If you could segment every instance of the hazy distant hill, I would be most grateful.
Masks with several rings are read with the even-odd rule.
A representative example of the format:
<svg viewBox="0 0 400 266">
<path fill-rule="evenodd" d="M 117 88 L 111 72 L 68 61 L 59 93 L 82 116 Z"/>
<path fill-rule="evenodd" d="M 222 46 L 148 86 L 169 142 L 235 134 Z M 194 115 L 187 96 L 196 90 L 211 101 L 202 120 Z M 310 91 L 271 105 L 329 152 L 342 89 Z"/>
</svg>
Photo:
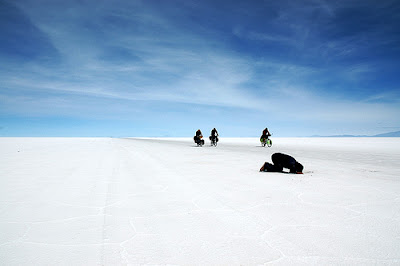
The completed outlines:
<svg viewBox="0 0 400 266">
<path fill-rule="evenodd" d="M 395 131 L 397 132 L 393 132 L 385 133 L 372 136 L 374 137 L 400 137 L 400 131 Z"/>
<path fill-rule="evenodd" d="M 380 134 L 370 136 L 366 135 L 338 135 L 326 136 L 314 135 L 311 137 L 400 137 L 400 131 L 395 131 L 397 132 L 392 132 Z"/>
</svg>

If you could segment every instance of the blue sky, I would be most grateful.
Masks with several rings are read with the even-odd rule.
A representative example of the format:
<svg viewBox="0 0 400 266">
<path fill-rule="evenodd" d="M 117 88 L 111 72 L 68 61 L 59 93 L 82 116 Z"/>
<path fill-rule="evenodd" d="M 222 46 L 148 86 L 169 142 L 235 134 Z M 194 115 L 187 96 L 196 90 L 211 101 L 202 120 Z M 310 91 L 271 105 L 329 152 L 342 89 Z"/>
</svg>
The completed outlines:
<svg viewBox="0 0 400 266">
<path fill-rule="evenodd" d="M 276 137 L 347 134 L 374 134 L 400 130 L 400 1 L 377 1 L 361 0 L 326 1 L 322 0 L 298 1 L 239 1 L 143 0 L 91 1 L 0 0 L 0 136 L 155 136 L 190 137 L 199 127 L 207 136 L 213 127 L 217 128 L 221 136 L 234 137 L 259 136 L 266 126 Z"/>
</svg>

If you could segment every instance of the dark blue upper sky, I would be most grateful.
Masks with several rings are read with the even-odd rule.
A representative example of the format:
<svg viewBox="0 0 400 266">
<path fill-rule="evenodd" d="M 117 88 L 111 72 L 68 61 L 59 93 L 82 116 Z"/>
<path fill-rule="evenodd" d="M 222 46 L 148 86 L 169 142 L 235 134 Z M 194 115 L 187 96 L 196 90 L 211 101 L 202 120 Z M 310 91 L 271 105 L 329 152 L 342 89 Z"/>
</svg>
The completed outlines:
<svg viewBox="0 0 400 266">
<path fill-rule="evenodd" d="M 400 1 L 326 1 L 322 0 L 296 1 L 188 1 L 119 0 L 115 1 L 0 0 L 0 136 L 190 136 L 200 127 L 206 135 L 215 126 L 223 136 L 258 136 L 266 126 L 277 136 L 297 136 L 347 134 L 372 134 L 400 130 L 400 7 Z"/>
</svg>

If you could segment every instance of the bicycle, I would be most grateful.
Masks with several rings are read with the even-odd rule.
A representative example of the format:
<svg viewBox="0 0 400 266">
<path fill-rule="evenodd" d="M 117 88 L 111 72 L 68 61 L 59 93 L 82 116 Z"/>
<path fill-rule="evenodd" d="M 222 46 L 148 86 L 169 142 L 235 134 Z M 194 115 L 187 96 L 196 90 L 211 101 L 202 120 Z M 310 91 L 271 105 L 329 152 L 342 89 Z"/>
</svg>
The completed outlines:
<svg viewBox="0 0 400 266">
<path fill-rule="evenodd" d="M 194 136 L 194 142 L 198 145 L 196 146 L 200 146 L 200 147 L 204 145 L 205 142 L 204 141 L 202 138 L 202 136 L 196 137 L 198 136 Z"/>
<path fill-rule="evenodd" d="M 211 146 L 215 146 L 216 148 L 218 141 L 218 137 L 216 136 L 213 138 L 211 135 L 209 138 L 211 141 Z"/>
<path fill-rule="evenodd" d="M 272 146 L 272 140 L 267 137 L 268 138 L 265 138 L 261 137 L 260 140 L 262 146 L 265 147 L 265 146 L 270 147 Z"/>
</svg>

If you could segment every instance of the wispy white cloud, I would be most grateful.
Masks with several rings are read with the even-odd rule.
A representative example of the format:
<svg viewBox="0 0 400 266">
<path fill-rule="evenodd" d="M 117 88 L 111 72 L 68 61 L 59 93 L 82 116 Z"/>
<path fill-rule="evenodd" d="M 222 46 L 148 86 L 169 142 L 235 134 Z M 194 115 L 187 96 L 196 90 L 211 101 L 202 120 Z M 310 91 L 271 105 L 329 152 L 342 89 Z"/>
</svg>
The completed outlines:
<svg viewBox="0 0 400 266">
<path fill-rule="evenodd" d="M 391 103 L 400 105 L 400 89 L 396 89 L 398 90 L 390 90 L 388 91 L 386 90 L 382 92 L 368 96 L 368 97 L 363 101 L 367 103 L 370 102 L 390 103 Z M 399 110 L 399 114 L 400 116 L 400 112 Z"/>
<path fill-rule="evenodd" d="M 138 28 L 146 26 L 146 31 L 119 29 L 115 26 L 109 26 L 96 28 L 101 33 L 95 34 L 91 31 L 86 32 L 84 20 L 99 19 L 105 15 L 97 10 L 87 18 L 83 15 L 88 9 L 74 8 L 60 17 L 47 13 L 43 14 L 44 9 L 34 6 L 23 6 L 32 21 L 51 41 L 53 45 L 62 56 L 62 63 L 59 70 L 52 67 L 40 66 L 40 74 L 34 65 L 26 66 L 25 72 L 32 73 L 33 67 L 36 73 L 35 77 L 20 76 L 18 80 L 9 85 L 27 87 L 33 89 L 58 91 L 68 93 L 135 100 L 175 101 L 177 102 L 254 108 L 258 104 L 243 104 L 243 100 L 250 102 L 257 100 L 250 94 L 240 88 L 241 83 L 248 80 L 247 62 L 222 50 L 214 41 L 207 42 L 201 37 L 182 29 L 160 16 L 154 16 L 148 11 L 130 17 L 119 9 L 111 8 L 111 15 L 125 21 L 125 28 Z M 122 60 L 117 62 L 110 60 L 103 60 L 102 55 L 111 45 L 138 57 L 138 61 Z M 149 34 L 147 30 L 161 31 L 159 35 Z M 48 77 L 52 77 L 53 81 L 49 81 Z"/>
<path fill-rule="evenodd" d="M 249 30 L 244 29 L 243 27 L 238 26 L 234 28 L 233 29 L 233 34 L 238 37 L 241 38 L 256 41 L 274 42 L 281 43 L 287 45 L 295 45 L 296 41 L 291 38 L 291 36 L 288 36 L 280 34 L 275 34 L 260 32 Z"/>
</svg>

